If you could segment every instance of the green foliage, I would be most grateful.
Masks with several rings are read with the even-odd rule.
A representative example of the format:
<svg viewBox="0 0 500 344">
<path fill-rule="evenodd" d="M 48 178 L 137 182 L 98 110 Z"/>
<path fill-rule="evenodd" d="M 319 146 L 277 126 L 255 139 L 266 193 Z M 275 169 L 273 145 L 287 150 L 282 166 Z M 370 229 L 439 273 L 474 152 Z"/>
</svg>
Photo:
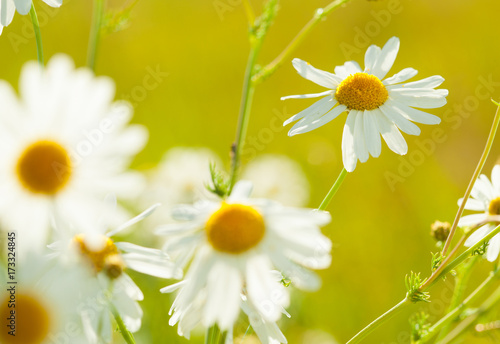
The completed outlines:
<svg viewBox="0 0 500 344">
<path fill-rule="evenodd" d="M 423 312 L 419 312 L 412 315 L 409 320 L 411 328 L 411 343 L 416 343 L 422 338 L 426 336 L 431 325 L 428 321 L 429 314 Z"/>
<path fill-rule="evenodd" d="M 211 163 L 209 167 L 210 169 L 211 180 L 211 184 L 206 184 L 205 187 L 211 192 L 222 198 L 224 198 L 229 195 L 230 186 L 229 181 L 225 175 L 216 169 L 215 163 Z"/>
<path fill-rule="evenodd" d="M 104 16 L 102 25 L 101 29 L 103 34 L 108 34 L 124 30 L 130 25 L 131 12 L 135 6 L 138 2 L 138 0 L 130 0 L 122 9 L 112 11 L 108 11 Z"/>
<path fill-rule="evenodd" d="M 423 292 L 419 289 L 426 280 L 427 279 L 421 280 L 420 273 L 414 273 L 412 270 L 410 274 L 405 276 L 405 283 L 407 291 L 406 298 L 415 303 L 422 301 L 426 302 L 430 302 L 429 300 L 430 296 L 428 292 Z"/>
<path fill-rule="evenodd" d="M 250 37 L 252 43 L 259 42 L 265 37 L 269 29 L 273 23 L 278 11 L 279 7 L 279 0 L 269 0 L 265 3 L 262 15 L 257 18 L 254 23 L 253 27 L 250 28 Z"/>
<path fill-rule="evenodd" d="M 438 253 L 430 253 L 432 254 L 431 265 L 431 272 L 434 272 L 441 264 L 444 259 L 444 257 L 441 252 L 436 252 Z"/>
<path fill-rule="evenodd" d="M 489 244 L 488 242 L 484 242 L 482 245 L 474 250 L 471 255 L 474 256 L 481 256 L 485 254 L 488 246 Z"/>
</svg>

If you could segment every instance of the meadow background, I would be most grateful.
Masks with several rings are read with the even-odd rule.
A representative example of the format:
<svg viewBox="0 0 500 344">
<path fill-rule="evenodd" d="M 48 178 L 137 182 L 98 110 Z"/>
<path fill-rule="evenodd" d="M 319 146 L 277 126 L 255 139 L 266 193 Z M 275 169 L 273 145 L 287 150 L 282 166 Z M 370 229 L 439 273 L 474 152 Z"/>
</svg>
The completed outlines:
<svg viewBox="0 0 500 344">
<path fill-rule="evenodd" d="M 412 0 L 354 0 L 333 13 L 313 31 L 293 55 L 309 62 L 321 69 L 333 71 L 334 66 L 353 59 L 362 65 L 365 49 L 371 44 L 383 45 L 391 36 L 401 38 L 400 52 L 390 75 L 408 66 L 419 70 L 418 80 L 438 73 L 446 79 L 442 87 L 450 90 L 447 106 L 431 111 L 444 119 L 439 126 L 420 126 L 423 132 L 419 137 L 405 136 L 409 144 L 409 156 L 399 157 L 384 146 L 381 157 L 362 164 L 349 176 L 329 207 L 333 220 L 324 230 L 334 243 L 332 268 L 320 273 L 325 284 L 318 293 L 293 293 L 296 299 L 289 311 L 293 316 L 280 324 L 290 343 L 324 343 L 316 335 L 326 332 L 332 336 L 326 343 L 345 342 L 369 322 L 400 300 L 405 295 L 404 276 L 412 270 L 427 276 L 430 272 L 430 251 L 436 251 L 434 240 L 429 236 L 429 226 L 436 219 L 452 221 L 457 208 L 457 199 L 462 196 L 482 151 L 495 110 L 489 98 L 500 99 L 500 55 L 498 21 L 500 2 L 493 0 Z M 219 154 L 229 167 L 229 148 L 234 139 L 243 77 L 248 50 L 247 23 L 242 2 L 237 0 L 140 0 L 131 13 L 130 24 L 126 29 L 103 36 L 97 61 L 97 74 L 111 76 L 117 84 L 117 98 L 130 99 L 135 106 L 135 122 L 145 124 L 150 130 L 150 142 L 132 167 L 145 170 L 155 165 L 166 150 L 176 146 L 209 147 Z M 251 150 L 244 158 L 267 153 L 285 154 L 299 162 L 309 178 L 312 192 L 309 206 L 316 208 L 342 168 L 341 136 L 346 115 L 311 133 L 288 138 L 287 129 L 275 127 L 277 113 L 287 117 L 306 107 L 312 100 L 280 101 L 280 96 L 319 92 L 321 88 L 299 77 L 288 60 L 271 78 L 257 88 L 248 135 L 259 143 L 247 145 Z M 71 55 L 78 66 L 84 66 L 92 9 L 92 1 L 65 0 L 61 9 L 53 9 L 37 1 L 46 58 L 61 52 Z M 135 279 L 145 292 L 143 329 L 137 335 L 138 343 L 186 343 L 167 322 L 172 298 L 157 291 L 169 282 L 136 274 Z M 315 9 L 329 4 L 326 0 L 282 0 L 279 14 L 263 46 L 260 63 L 268 63 L 278 54 L 312 16 Z M 0 77 L 17 87 L 20 70 L 25 61 L 37 58 L 29 16 L 17 16 L 0 38 Z M 408 343 L 408 315 L 425 307 L 436 321 L 448 298 L 446 283 L 430 289 L 434 301 L 429 305 L 417 305 L 391 320 L 367 339 L 366 343 Z M 153 69 L 167 74 L 153 87 L 144 88 L 144 82 Z M 500 144 L 496 141 L 485 170 L 488 175 L 500 153 Z M 473 275 L 471 287 L 478 284 L 491 266 L 483 262 L 483 275 Z M 488 338 L 472 336 L 466 343 L 488 343 Z M 108 8 L 119 10 L 125 1 L 108 1 Z M 256 12 L 260 12 L 262 0 L 250 0 Z M 192 342 L 203 342 L 201 332 Z M 239 330 L 244 332 L 246 324 L 242 323 Z"/>
</svg>

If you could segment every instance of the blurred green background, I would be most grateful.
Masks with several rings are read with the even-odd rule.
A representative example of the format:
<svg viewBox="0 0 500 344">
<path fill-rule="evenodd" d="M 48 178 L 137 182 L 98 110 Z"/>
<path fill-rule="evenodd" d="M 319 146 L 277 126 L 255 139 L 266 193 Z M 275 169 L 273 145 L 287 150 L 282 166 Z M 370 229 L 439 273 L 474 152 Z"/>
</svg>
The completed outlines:
<svg viewBox="0 0 500 344">
<path fill-rule="evenodd" d="M 401 49 L 390 75 L 408 66 L 419 70 L 418 79 L 440 73 L 446 80 L 442 87 L 450 90 L 447 106 L 430 111 L 444 119 L 438 128 L 421 125 L 422 133 L 419 137 L 406 136 L 410 154 L 401 158 L 384 146 L 381 157 L 362 164 L 349 176 L 330 206 L 333 220 L 324 230 L 334 243 L 332 267 L 320 273 L 325 283 L 320 291 L 312 294 L 297 292 L 290 312 L 293 318 L 282 320 L 281 325 L 290 343 L 320 343 L 310 336 L 309 330 L 326 331 L 343 343 L 368 323 L 405 296 L 404 276 L 413 270 L 427 276 L 430 271 L 430 251 L 437 251 L 428 226 L 436 219 L 452 221 L 457 208 L 457 199 L 462 196 L 482 151 L 495 110 L 489 98 L 500 99 L 499 32 L 497 23 L 500 4 L 497 0 L 456 1 L 414 0 L 353 0 L 337 10 L 316 28 L 293 55 L 308 61 L 318 68 L 332 71 L 334 67 L 352 59 L 363 65 L 364 50 L 371 44 L 383 45 L 392 35 L 401 38 Z M 134 121 L 146 125 L 151 134 L 148 146 L 136 159 L 134 167 L 144 169 L 155 165 L 165 151 L 174 146 L 209 146 L 228 162 L 229 147 L 234 139 L 243 77 L 248 50 L 247 23 L 242 2 L 237 0 L 140 0 L 131 13 L 130 24 L 126 29 L 103 37 L 97 62 L 97 74 L 111 76 L 117 83 L 117 98 L 131 99 L 136 109 Z M 280 96 L 318 92 L 322 89 L 299 76 L 287 61 L 272 77 L 257 88 L 248 135 L 259 144 L 248 144 L 257 154 L 273 153 L 285 154 L 298 161 L 306 171 L 312 186 L 311 207 L 317 206 L 342 168 L 341 155 L 341 135 L 346 115 L 314 132 L 289 138 L 286 129 L 273 127 L 277 111 L 285 118 L 312 104 L 309 100 L 281 102 Z M 61 9 L 52 9 L 37 0 L 46 57 L 62 52 L 71 55 L 78 66 L 84 66 L 93 1 L 65 0 Z M 168 282 L 133 274 L 145 292 L 143 328 L 137 337 L 140 343 L 186 343 L 167 322 L 171 297 L 157 293 Z M 326 0 L 282 0 L 280 12 L 263 46 L 260 64 L 270 62 L 288 43 L 313 15 L 315 9 L 329 4 Z M 35 44 L 29 18 L 16 15 L 12 25 L 6 28 L 0 38 L 0 77 L 17 86 L 20 69 L 26 61 L 36 58 Z M 428 309 L 432 320 L 437 320 L 446 304 L 447 287 L 442 283 L 430 290 L 434 301 L 429 305 L 415 305 L 390 321 L 368 338 L 365 343 L 409 343 L 408 315 L 420 309 Z M 144 80 L 152 69 L 166 73 L 155 87 L 144 87 Z M 499 143 L 495 143 L 484 173 L 489 174 L 500 153 Z M 484 262 L 481 270 L 472 277 L 471 287 L 478 284 L 492 266 Z M 466 343 L 485 343 L 491 340 L 477 335 L 467 338 Z M 125 1 L 108 1 L 108 8 L 119 11 Z M 256 12 L 262 9 L 262 0 L 250 0 Z M 193 342 L 202 342 L 199 335 Z M 238 330 L 245 331 L 243 322 Z"/>
</svg>

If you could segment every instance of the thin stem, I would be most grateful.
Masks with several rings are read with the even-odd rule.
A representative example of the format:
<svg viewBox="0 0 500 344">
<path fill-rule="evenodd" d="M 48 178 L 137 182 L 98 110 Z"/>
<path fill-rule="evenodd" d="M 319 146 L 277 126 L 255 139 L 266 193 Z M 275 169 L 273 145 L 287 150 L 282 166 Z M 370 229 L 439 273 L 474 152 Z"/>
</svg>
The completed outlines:
<svg viewBox="0 0 500 344">
<path fill-rule="evenodd" d="M 247 17 L 249 25 L 252 25 L 255 21 L 255 15 L 252 7 L 249 1 L 250 0 L 244 0 L 243 3 Z"/>
<path fill-rule="evenodd" d="M 122 336 L 126 342 L 128 344 L 136 344 L 135 340 L 131 332 L 128 330 L 115 306 L 110 302 L 109 301 L 111 311 L 114 317 L 119 329 Z"/>
<path fill-rule="evenodd" d="M 419 343 L 425 343 L 429 341 L 433 336 L 437 334 L 439 330 L 452 323 L 459 315 L 462 311 L 464 309 L 479 298 L 487 289 L 492 283 L 496 281 L 498 271 L 490 274 L 487 279 L 483 281 L 480 286 L 475 289 L 465 300 L 448 313 L 431 327 L 428 332 L 424 337 L 420 339 Z"/>
<path fill-rule="evenodd" d="M 102 22 L 104 10 L 105 0 L 94 0 L 94 5 L 92 21 L 88 48 L 87 63 L 89 67 L 93 70 L 95 70 L 96 59 L 98 51 L 101 36 L 101 32 Z"/>
<path fill-rule="evenodd" d="M 238 124 L 235 143 L 233 147 L 232 156 L 232 160 L 230 180 L 230 192 L 235 185 L 238 175 L 238 171 L 240 163 L 242 150 L 244 145 L 247 132 L 253 98 L 255 89 L 255 85 L 252 81 L 252 77 L 258 55 L 260 51 L 261 42 L 257 42 L 251 48 L 247 64 L 244 81 L 242 97 L 240 108 Z"/>
<path fill-rule="evenodd" d="M 323 200 L 320 205 L 318 209 L 319 210 L 325 210 L 328 206 L 334 196 L 342 184 L 347 174 L 347 172 L 345 168 L 343 168 L 343 169 L 332 186 L 328 193 Z"/>
<path fill-rule="evenodd" d="M 227 332 L 222 332 L 216 323 L 215 325 L 214 325 L 207 329 L 205 340 L 205 344 L 224 344 L 226 340 L 227 334 Z"/>
<path fill-rule="evenodd" d="M 269 64 L 262 68 L 262 70 L 253 77 L 254 83 L 259 83 L 274 73 L 294 51 L 314 28 L 327 16 L 340 6 L 349 1 L 350 0 L 335 0 L 322 9 L 317 9 L 313 17 L 299 32 L 282 52 Z"/>
<path fill-rule="evenodd" d="M 486 161 L 492 146 L 500 120 L 500 108 L 498 105 L 497 108 L 492 126 L 491 127 L 487 142 L 479 162 L 470 181 L 464 196 L 463 201 L 460 206 L 455 218 L 449 235 L 442 251 L 442 255 L 445 256 L 448 250 L 452 240 L 457 228 L 459 220 L 462 215 L 465 208 L 465 205 L 470 196 L 473 187 Z"/>
<path fill-rule="evenodd" d="M 500 286 L 492 293 L 488 299 L 481 304 L 477 311 L 466 319 L 447 335 L 443 340 L 438 342 L 440 344 L 447 344 L 452 342 L 470 328 L 477 321 L 479 317 L 487 313 L 500 302 Z"/>
<path fill-rule="evenodd" d="M 411 303 L 407 297 L 400 302 L 392 308 L 383 314 L 371 323 L 349 340 L 346 344 L 353 344 L 358 343 L 362 340 L 382 324 L 393 316 L 405 306 Z"/>
<path fill-rule="evenodd" d="M 39 23 L 36 11 L 33 2 L 30 11 L 30 15 L 34 30 L 36 40 L 37 50 L 37 57 L 38 61 L 42 66 L 44 63 L 43 46 L 42 41 L 41 32 Z"/>
<path fill-rule="evenodd" d="M 474 265 L 478 262 L 481 257 L 479 256 L 474 256 L 469 262 L 463 265 L 461 271 L 458 271 L 457 275 L 455 279 L 456 281 L 453 295 L 449 306 L 446 313 L 452 312 L 455 307 L 459 306 L 465 292 L 467 285 L 472 273 Z M 449 331 L 451 323 L 444 326 L 441 330 L 438 336 L 438 340 L 442 339 Z"/>
</svg>

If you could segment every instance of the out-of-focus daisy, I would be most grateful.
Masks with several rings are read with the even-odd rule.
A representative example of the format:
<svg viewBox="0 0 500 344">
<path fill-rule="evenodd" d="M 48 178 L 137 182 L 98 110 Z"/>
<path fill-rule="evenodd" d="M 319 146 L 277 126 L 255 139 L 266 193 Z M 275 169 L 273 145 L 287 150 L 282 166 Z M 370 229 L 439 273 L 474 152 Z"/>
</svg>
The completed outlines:
<svg viewBox="0 0 500 344">
<path fill-rule="evenodd" d="M 49 246 L 66 266 L 72 267 L 73 289 L 78 290 L 84 299 L 109 299 L 109 303 L 101 301 L 101 306 L 97 310 L 97 315 L 91 316 L 88 310 L 83 309 L 80 314 L 85 325 L 88 341 L 99 343 L 98 339 L 110 342 L 112 333 L 111 319 L 109 313 L 110 307 L 115 307 L 130 332 L 137 332 L 141 326 L 142 312 L 138 302 L 144 298 L 141 290 L 125 272 L 126 268 L 146 274 L 162 278 L 182 278 L 182 271 L 176 270 L 166 254 L 160 250 L 148 248 L 124 242 L 114 242 L 111 237 L 148 216 L 157 206 L 153 206 L 141 214 L 125 223 L 114 230 L 106 232 L 101 224 L 95 223 L 95 231 L 78 234 L 69 239 L 57 242 Z"/>
<path fill-rule="evenodd" d="M 0 282 L 2 286 L 0 293 L 0 324 L 2 329 L 0 333 L 0 342 L 4 344 L 24 343 L 35 344 L 69 343 L 82 344 L 88 343 L 83 335 L 83 329 L 80 319 L 74 315 L 74 311 L 78 304 L 77 299 L 70 287 L 72 282 L 68 277 L 65 270 L 60 266 L 53 264 L 43 256 L 33 254 L 20 261 L 16 259 L 15 274 L 9 275 L 6 267 L 0 265 Z M 12 279 L 7 278 L 12 275 Z"/>
<path fill-rule="evenodd" d="M 404 83 L 418 72 L 412 68 L 406 68 L 391 77 L 384 79 L 396 59 L 400 43 L 398 37 L 392 37 L 382 49 L 375 45 L 369 47 L 365 55 L 365 67 L 364 71 L 356 61 L 348 61 L 342 66 L 335 67 L 335 74 L 320 70 L 299 59 L 293 59 L 293 65 L 301 76 L 329 90 L 321 93 L 283 97 L 282 99 L 300 99 L 322 97 L 322 99 L 287 120 L 284 125 L 299 120 L 289 132 L 289 136 L 304 133 L 320 127 L 334 119 L 344 112 L 348 112 L 342 140 L 342 150 L 344 166 L 351 173 L 355 168 L 358 160 L 363 163 L 367 161 L 370 155 L 377 158 L 381 152 L 381 135 L 391 150 L 398 154 L 403 155 L 407 153 L 408 146 L 400 131 L 412 135 L 420 135 L 420 128 L 411 122 L 426 124 L 440 124 L 440 118 L 417 109 L 414 107 L 427 109 L 440 107 L 446 104 L 447 89 L 435 89 L 445 80 L 440 76 L 433 76 L 417 81 Z"/>
<path fill-rule="evenodd" d="M 109 192 L 124 200 L 135 198 L 145 185 L 141 175 L 135 172 L 126 171 L 134 155 L 144 147 L 148 136 L 145 127 L 138 125 L 127 125 L 132 115 L 130 104 L 123 102 L 113 102 L 114 84 L 109 78 L 95 77 L 88 68 L 76 69 L 68 57 L 60 55 L 51 59 L 45 69 L 35 62 L 27 63 L 23 68 L 20 80 L 20 98 L 15 94 L 11 86 L 5 82 L 0 82 L 0 228 L 18 231 L 23 249 L 43 248 L 50 238 L 50 221 L 54 215 L 80 228 L 92 226 L 89 219 L 101 214 L 116 214 L 112 217 L 103 217 L 106 226 L 115 226 L 128 218 L 122 207 L 118 212 L 106 211 L 107 204 L 102 201 Z"/>
<path fill-rule="evenodd" d="M 459 226 L 473 226 L 487 221 L 488 216 L 493 215 L 495 216 L 500 215 L 500 165 L 495 165 L 492 171 L 491 178 L 491 182 L 486 175 L 481 175 L 476 181 L 471 192 L 471 196 L 467 201 L 464 209 L 483 212 L 480 214 L 475 214 L 463 216 L 459 222 Z M 497 226 L 490 224 L 486 224 L 475 231 L 465 242 L 465 246 L 470 247 L 478 242 Z M 491 262 L 496 260 L 500 252 L 500 234 L 497 234 L 490 240 L 487 248 L 486 257 Z M 463 203 L 463 197 L 458 202 L 459 206 Z"/>
<path fill-rule="evenodd" d="M 289 293 L 271 269 L 276 268 L 297 287 L 308 290 L 316 290 L 320 285 L 320 279 L 307 268 L 320 269 L 329 267 L 331 243 L 318 229 L 330 221 L 330 213 L 296 208 L 284 207 L 273 201 L 249 198 L 252 186 L 250 182 L 239 182 L 235 186 L 231 195 L 225 201 L 200 201 L 191 206 L 180 206 L 173 211 L 174 218 L 184 223 L 168 224 L 157 229 L 157 233 L 168 237 L 164 249 L 181 269 L 194 257 L 184 281 L 180 282 L 178 294 L 172 307 L 173 315 L 169 324 L 179 323 L 179 334 L 188 336 L 194 325 L 200 321 L 205 328 L 216 324 L 224 331 L 232 328 L 242 305 L 242 293 L 266 322 L 276 322 L 289 301 Z"/>
<path fill-rule="evenodd" d="M 165 154 L 159 164 L 147 174 L 147 180 L 148 182 L 145 190 L 139 200 L 140 207 L 145 207 L 155 203 L 160 203 L 165 207 L 172 206 L 178 204 L 189 204 L 202 199 L 212 196 L 205 186 L 210 182 L 211 177 L 209 168 L 211 163 L 221 166 L 221 162 L 219 158 L 212 150 L 205 148 L 174 147 Z M 151 228 L 172 221 L 169 212 L 161 211 L 163 212 L 156 212 L 154 216 L 150 217 L 146 220 L 147 228 Z"/>
<path fill-rule="evenodd" d="M 253 182 L 254 187 L 253 196 L 260 198 L 266 198 L 279 201 L 282 205 L 299 207 L 304 206 L 309 202 L 309 184 L 306 176 L 300 165 L 295 161 L 283 155 L 262 155 L 249 163 L 246 167 L 241 178 Z"/>
<path fill-rule="evenodd" d="M 32 0 L 2 0 L 0 3 L 0 35 L 4 27 L 8 26 L 11 22 L 13 18 L 15 11 L 22 15 L 27 15 L 31 8 L 32 4 Z M 52 7 L 60 7 L 62 4 L 62 0 L 42 0 L 47 4 Z"/>
</svg>

